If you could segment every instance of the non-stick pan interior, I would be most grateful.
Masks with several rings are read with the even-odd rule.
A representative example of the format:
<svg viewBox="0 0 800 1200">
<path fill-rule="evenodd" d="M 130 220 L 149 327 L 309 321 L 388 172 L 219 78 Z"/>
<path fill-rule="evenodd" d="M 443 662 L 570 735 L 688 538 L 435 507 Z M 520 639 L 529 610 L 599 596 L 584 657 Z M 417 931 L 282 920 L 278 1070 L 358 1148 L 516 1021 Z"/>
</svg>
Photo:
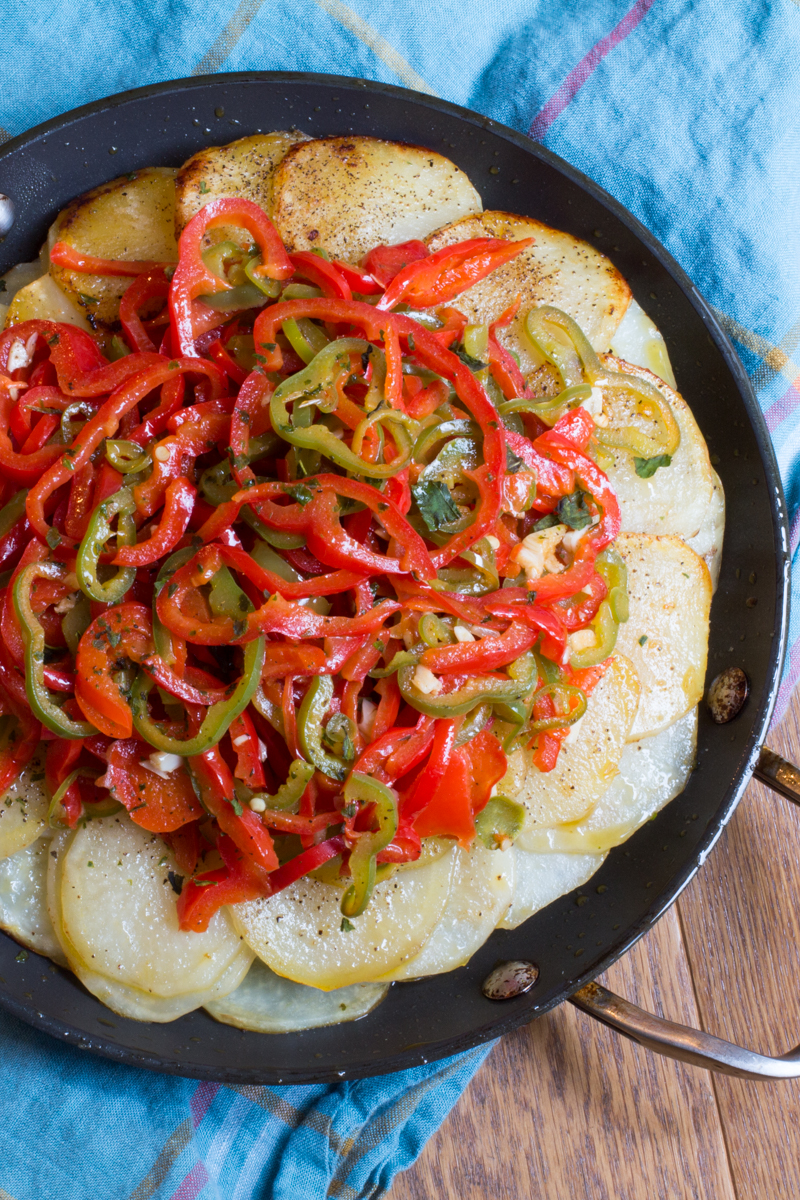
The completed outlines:
<svg viewBox="0 0 800 1200">
<path fill-rule="evenodd" d="M 702 428 L 725 488 L 728 510 L 721 583 L 712 608 L 709 679 L 727 665 L 743 666 L 752 684 L 751 697 L 742 715 L 728 726 L 715 726 L 701 710 L 699 763 L 684 793 L 610 857 L 580 895 L 565 896 L 514 931 L 497 931 L 466 967 L 443 976 L 393 987 L 385 1003 L 358 1023 L 278 1037 L 243 1033 L 197 1012 L 168 1025 L 142 1024 L 117 1017 L 81 988 L 76 979 L 33 954 L 19 962 L 17 944 L 0 933 L 0 1003 L 38 1027 L 101 1054 L 155 1069 L 227 1082 L 287 1082 L 351 1077 L 399 1069 L 455 1052 L 501 1033 L 552 1007 L 619 956 L 662 912 L 701 863 L 737 800 L 767 725 L 782 656 L 786 622 L 786 527 L 780 483 L 769 442 L 743 370 L 699 295 L 655 240 L 599 188 L 532 142 L 463 109 L 387 86 L 323 76 L 228 75 L 161 85 L 86 107 L 11 143 L 0 152 L 0 190 L 16 202 L 17 222 L 0 249 L 0 271 L 36 255 L 54 215 L 73 197 L 122 173 L 149 165 L 179 165 L 195 151 L 261 130 L 296 127 L 312 135 L 367 134 L 424 145 L 452 157 L 481 192 L 485 207 L 524 213 L 584 238 L 611 257 L 666 338 L 680 389 Z M 479 984 L 499 959 L 531 959 L 540 967 L 540 981 L 528 995 L 499 1005 L 482 997 Z"/>
</svg>

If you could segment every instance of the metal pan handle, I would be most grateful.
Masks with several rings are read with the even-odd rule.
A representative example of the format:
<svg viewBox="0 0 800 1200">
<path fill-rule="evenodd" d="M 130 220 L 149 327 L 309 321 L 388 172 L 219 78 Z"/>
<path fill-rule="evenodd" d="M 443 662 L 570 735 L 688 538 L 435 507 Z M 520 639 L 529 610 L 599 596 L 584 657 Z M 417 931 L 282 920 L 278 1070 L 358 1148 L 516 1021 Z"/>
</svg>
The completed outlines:
<svg viewBox="0 0 800 1200">
<path fill-rule="evenodd" d="M 710 1034 L 653 1015 L 595 983 L 589 983 L 571 996 L 570 1001 L 587 1014 L 656 1053 L 714 1071 L 748 1079 L 786 1079 L 800 1077 L 800 1045 L 779 1057 L 772 1057 L 742 1048 Z M 800 770 L 769 749 L 763 748 L 753 776 L 800 807 Z"/>
</svg>

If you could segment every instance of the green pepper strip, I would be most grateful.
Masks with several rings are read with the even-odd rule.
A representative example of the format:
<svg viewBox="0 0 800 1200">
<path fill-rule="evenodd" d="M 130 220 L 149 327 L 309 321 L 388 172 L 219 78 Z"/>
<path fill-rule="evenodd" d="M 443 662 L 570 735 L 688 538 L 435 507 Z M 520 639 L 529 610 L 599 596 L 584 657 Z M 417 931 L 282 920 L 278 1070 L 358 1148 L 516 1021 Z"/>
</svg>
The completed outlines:
<svg viewBox="0 0 800 1200">
<path fill-rule="evenodd" d="M 76 572 L 81 589 L 92 600 L 114 604 L 120 601 L 134 583 L 136 575 L 135 568 L 119 568 L 107 582 L 100 582 L 97 573 L 99 557 L 112 537 L 116 536 L 116 548 L 133 545 L 136 540 L 136 528 L 133 518 L 136 506 L 130 488 L 124 487 L 101 504 L 93 513 L 86 532 L 78 550 Z M 115 516 L 119 516 L 119 529 L 114 531 L 111 524 Z"/>
<path fill-rule="evenodd" d="M 425 428 L 416 441 L 414 447 L 413 454 L 415 462 L 421 462 L 430 449 L 440 441 L 452 437 L 460 436 L 478 439 L 481 435 L 480 427 L 475 421 L 464 419 L 448 419 Z"/>
<path fill-rule="evenodd" d="M 511 414 L 526 412 L 539 416 L 549 424 L 553 424 L 564 412 L 590 398 L 592 389 L 588 383 L 566 388 L 556 396 L 533 399 L 522 397 L 502 402 L 497 408 L 503 418 Z"/>
<path fill-rule="evenodd" d="M 322 329 L 306 318 L 289 318 L 282 324 L 283 332 L 292 347 L 305 364 L 309 364 L 320 351 L 330 344 Z"/>
<path fill-rule="evenodd" d="M 595 634 L 596 644 L 582 651 L 574 653 L 570 656 L 570 666 L 574 669 L 579 669 L 600 664 L 606 660 L 614 650 L 618 633 L 618 622 L 615 618 L 611 603 L 607 598 L 600 605 L 596 614 L 591 623 L 591 627 Z"/>
<path fill-rule="evenodd" d="M 16 492 L 8 502 L 0 511 L 0 539 L 5 537 L 21 517 L 25 516 L 25 508 L 28 489 L 24 488 Z"/>
<path fill-rule="evenodd" d="M 60 830 L 65 828 L 65 823 L 58 819 L 58 812 L 63 798 L 74 782 L 82 776 L 94 780 L 100 777 L 101 771 L 86 767 L 80 767 L 67 776 L 53 795 L 48 811 L 48 823 L 51 828 Z M 111 815 L 124 810 L 124 805 L 113 800 L 110 796 L 107 800 L 91 805 L 91 813 L 86 813 L 89 819 L 102 816 Z"/>
<path fill-rule="evenodd" d="M 290 767 L 287 779 L 273 796 L 264 792 L 257 795 L 266 802 L 267 809 L 274 811 L 296 811 L 303 794 L 315 771 L 314 766 L 300 759 L 294 759 Z"/>
<path fill-rule="evenodd" d="M 348 377 L 352 373 L 349 357 L 351 353 L 364 354 L 370 345 L 362 339 L 346 338 L 337 340 L 324 348 L 303 370 L 281 383 L 272 396 L 270 404 L 271 421 L 274 429 L 280 436 L 293 445 L 316 451 L 350 472 L 373 479 L 382 479 L 395 476 L 407 466 L 412 457 L 413 445 L 406 427 L 410 420 L 406 414 L 390 409 L 383 420 L 393 422 L 392 432 L 398 448 L 398 456 L 390 463 L 373 463 L 362 458 L 347 447 L 323 424 L 300 424 L 312 405 L 323 412 L 333 412 L 339 403 L 335 384 L 337 376 L 346 372 Z M 294 411 L 290 416 L 287 405 L 290 401 L 294 401 Z"/>
<path fill-rule="evenodd" d="M 61 563 L 45 561 L 28 565 L 18 576 L 14 584 L 13 598 L 16 615 L 20 625 L 25 648 L 25 686 L 31 709 L 38 720 L 57 735 L 69 739 L 86 738 L 96 733 L 94 726 L 84 721 L 73 720 L 64 713 L 54 700 L 44 682 L 45 633 L 31 605 L 31 595 L 33 584 L 37 578 L 60 580 L 64 577 L 65 569 Z"/>
<path fill-rule="evenodd" d="M 519 699 L 529 688 L 529 684 L 497 676 L 475 676 L 467 679 L 451 693 L 436 695 L 426 695 L 418 691 L 413 685 L 415 666 L 410 664 L 400 668 L 397 678 L 400 691 L 404 699 L 416 710 L 430 716 L 451 718 L 469 712 L 478 705 L 486 702 L 491 703 Z"/>
<path fill-rule="evenodd" d="M 349 764 L 343 759 L 327 753 L 324 749 L 322 743 L 323 730 L 322 721 L 332 701 L 335 686 L 331 675 L 313 677 L 302 702 L 297 717 L 297 732 L 299 745 L 307 760 L 328 777 L 341 782 L 346 778 L 349 770 Z"/>
<path fill-rule="evenodd" d="M 428 647 L 433 647 L 452 644 L 455 639 L 451 627 L 442 619 L 432 613 L 425 613 L 419 620 L 418 630 L 420 638 Z"/>
<path fill-rule="evenodd" d="M 227 699 L 218 702 L 209 708 L 198 733 L 193 738 L 185 740 L 174 738 L 164 733 L 150 717 L 147 710 L 147 698 L 155 682 L 142 672 L 136 678 L 131 693 L 131 703 L 134 727 L 142 738 L 158 750 L 177 754 L 186 757 L 200 755 L 218 743 L 234 719 L 241 714 L 250 702 L 258 686 L 265 657 L 265 640 L 263 636 L 245 646 L 243 672 L 235 689 Z"/>
<path fill-rule="evenodd" d="M 476 834 L 488 849 L 505 849 L 509 843 L 514 841 L 522 830 L 526 814 L 525 808 L 520 804 L 502 795 L 496 795 L 490 799 L 484 808 L 475 819 Z"/>
<path fill-rule="evenodd" d="M 559 682 L 546 685 L 537 692 L 533 699 L 533 707 L 538 700 L 548 696 L 564 696 L 568 701 L 576 697 L 578 701 L 577 706 L 564 714 L 532 721 L 529 727 L 531 733 L 535 734 L 574 724 L 586 713 L 587 701 L 585 693 L 577 687 Z"/>
<path fill-rule="evenodd" d="M 396 794 L 384 784 L 363 774 L 353 773 L 345 784 L 344 797 L 346 804 L 374 805 L 374 815 L 379 828 L 374 832 L 363 832 L 358 836 L 358 840 L 350 855 L 349 867 L 353 882 L 344 894 L 341 903 L 341 911 L 344 916 L 350 918 L 360 915 L 368 903 L 375 885 L 377 855 L 390 844 L 397 830 L 398 814 Z"/>
<path fill-rule="evenodd" d="M 119 439 L 107 439 L 105 445 L 106 459 L 112 467 L 122 474 L 130 474 L 145 470 L 152 463 L 149 454 L 142 452 L 142 448 L 135 442 Z"/>
<path fill-rule="evenodd" d="M 610 604 L 615 620 L 620 623 L 626 622 L 629 617 L 629 602 L 627 584 L 627 569 L 623 559 L 613 548 L 608 547 L 598 555 L 595 565 L 597 570 L 608 586 L 608 594 L 606 598 Z"/>
<path fill-rule="evenodd" d="M 169 556 L 158 572 L 154 588 L 152 620 L 153 638 L 156 653 L 170 666 L 175 665 L 176 659 L 173 649 L 172 636 L 160 620 L 158 616 L 156 603 L 158 596 L 174 573 L 180 567 L 186 564 L 197 553 L 193 547 L 186 547 Z"/>
</svg>

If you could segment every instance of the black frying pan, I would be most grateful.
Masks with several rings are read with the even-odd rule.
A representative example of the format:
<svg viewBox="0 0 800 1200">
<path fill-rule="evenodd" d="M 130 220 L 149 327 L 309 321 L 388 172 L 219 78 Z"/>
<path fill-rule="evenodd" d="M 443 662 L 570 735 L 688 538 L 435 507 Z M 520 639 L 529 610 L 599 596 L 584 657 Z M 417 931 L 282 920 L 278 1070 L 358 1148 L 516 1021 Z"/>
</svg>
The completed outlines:
<svg viewBox="0 0 800 1200">
<path fill-rule="evenodd" d="M 57 212 L 77 195 L 127 171 L 150 165 L 179 165 L 197 150 L 255 132 L 295 126 L 313 135 L 366 134 L 425 145 L 452 157 L 481 192 L 485 207 L 529 214 L 587 240 L 611 257 L 667 340 L 677 380 L 705 435 L 725 487 L 728 511 L 721 580 L 712 608 L 709 679 L 731 664 L 743 668 L 751 683 L 750 699 L 733 724 L 715 725 L 701 706 L 698 765 L 684 793 L 610 856 L 580 898 L 565 896 L 513 931 L 497 931 L 465 967 L 446 975 L 394 986 L 384 1003 L 360 1022 L 286 1035 L 248 1034 L 218 1023 L 200 1010 L 170 1024 L 142 1024 L 116 1016 L 82 988 L 75 977 L 34 954 L 18 963 L 18 945 L 0 933 L 0 1004 L 40 1029 L 107 1057 L 156 1070 L 229 1083 L 280 1083 L 334 1080 L 391 1071 L 459 1052 L 526 1022 L 583 989 L 576 999 L 596 1016 L 661 1049 L 699 1062 L 696 1035 L 664 1033 L 664 1021 L 654 1031 L 632 1007 L 587 983 L 617 959 L 655 922 L 698 869 L 734 809 L 755 766 L 771 714 L 784 653 L 788 611 L 788 537 L 785 505 L 773 450 L 743 367 L 704 300 L 681 269 L 645 228 L 597 185 L 529 139 L 481 116 L 435 99 L 381 84 L 329 76 L 247 73 L 186 80 L 141 89 L 78 109 L 9 142 L 0 152 L 0 192 L 14 200 L 16 220 L 0 249 L 0 271 L 35 257 Z M 530 960 L 539 967 L 538 982 L 527 992 L 501 1003 L 485 998 L 480 984 L 500 960 Z M 727 1053 L 727 1069 L 766 1070 Z"/>
</svg>

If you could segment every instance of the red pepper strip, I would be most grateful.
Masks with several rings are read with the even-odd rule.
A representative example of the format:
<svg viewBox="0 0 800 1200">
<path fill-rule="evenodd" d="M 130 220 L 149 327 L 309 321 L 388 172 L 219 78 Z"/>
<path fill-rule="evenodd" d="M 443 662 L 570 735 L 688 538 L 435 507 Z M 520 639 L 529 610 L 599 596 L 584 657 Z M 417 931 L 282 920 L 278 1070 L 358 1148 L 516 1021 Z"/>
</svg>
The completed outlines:
<svg viewBox="0 0 800 1200">
<path fill-rule="evenodd" d="M 122 417 L 155 388 L 179 373 L 205 374 L 213 383 L 219 383 L 219 371 L 213 364 L 197 359 L 180 359 L 167 364 L 159 355 L 159 363 L 129 379 L 111 395 L 84 427 L 60 460 L 45 471 L 28 495 L 26 507 L 29 521 L 36 532 L 45 538 L 49 527 L 45 517 L 45 503 L 58 487 L 72 479 L 75 472 L 85 465 L 104 438 L 114 437 Z"/>
<path fill-rule="evenodd" d="M 408 478 L 408 468 L 397 475 L 389 478 L 386 482 L 386 495 L 403 516 L 407 515 L 410 508 L 412 498 Z"/>
<path fill-rule="evenodd" d="M 135 739 L 118 739 L 111 742 L 107 752 L 108 768 L 101 784 L 110 790 L 112 797 L 125 806 L 133 822 L 149 831 L 159 833 L 172 832 L 189 822 L 204 817 L 204 810 L 195 795 L 190 775 L 183 764 L 163 778 L 142 764 L 152 750 L 148 743 Z"/>
<path fill-rule="evenodd" d="M 446 772 L 454 752 L 456 735 L 464 719 L 460 717 L 455 719 L 440 719 L 436 721 L 430 756 L 424 770 L 419 776 L 409 795 L 402 800 L 401 809 L 404 818 L 409 819 L 423 810 L 429 804 Z"/>
<path fill-rule="evenodd" d="M 141 423 L 128 434 L 128 439 L 142 446 L 146 444 L 165 430 L 171 417 L 181 409 L 183 403 L 185 390 L 185 379 L 182 375 L 168 381 L 162 385 L 160 402 L 146 416 Z"/>
<path fill-rule="evenodd" d="M 595 573 L 591 580 L 583 587 L 578 595 L 559 602 L 556 612 L 563 623 L 566 630 L 573 631 L 583 627 L 595 616 L 601 603 L 605 598 L 609 589 L 600 574 Z"/>
<path fill-rule="evenodd" d="M 4 793 L 18 777 L 34 756 L 41 739 L 41 725 L 32 715 L 26 704 L 19 703 L 10 692 L 0 682 L 0 709 L 16 718 L 17 724 L 9 743 L 0 755 L 0 794 Z"/>
<path fill-rule="evenodd" d="M 217 340 L 208 348 L 208 354 L 217 364 L 220 368 L 236 385 L 241 386 L 247 377 L 247 373 L 232 357 L 225 348 L 221 340 Z"/>
<path fill-rule="evenodd" d="M 67 693 L 73 692 L 75 684 L 75 674 L 71 671 L 53 664 L 43 666 L 43 675 L 45 683 L 51 690 Z"/>
<path fill-rule="evenodd" d="M 110 608 L 95 619 L 81 637 L 76 658 L 76 699 L 83 714 L 99 731 L 113 738 L 130 738 L 133 730 L 131 709 L 112 676 L 118 662 L 126 657 L 137 663 L 153 653 L 151 613 L 144 605 L 128 602 Z"/>
<path fill-rule="evenodd" d="M 396 723 L 401 703 L 401 696 L 395 675 L 378 681 L 376 688 L 381 697 L 372 726 L 372 735 L 374 741 L 380 738 Z"/>
<path fill-rule="evenodd" d="M 174 266 L 173 262 L 134 261 L 112 260 L 85 254 L 65 242 L 57 241 L 50 251 L 50 261 L 57 266 L 80 273 L 104 276 L 137 276 L 165 270 Z"/>
<path fill-rule="evenodd" d="M 520 305 L 520 296 L 494 323 L 490 323 L 487 356 L 492 377 L 508 399 L 530 395 L 523 375 L 514 357 L 498 340 L 496 330 L 509 324 L 516 314 Z"/>
<path fill-rule="evenodd" d="M 208 707 L 225 699 L 230 695 L 230 687 L 224 685 L 217 679 L 198 668 L 186 666 L 182 677 L 157 655 L 147 655 L 141 659 L 141 665 L 146 674 L 151 678 L 166 692 L 190 703 Z"/>
<path fill-rule="evenodd" d="M 511 451 L 536 473 L 538 490 L 548 496 L 557 497 L 570 494 L 574 489 L 574 473 L 560 464 L 560 460 L 553 461 L 537 448 L 539 439 L 534 442 L 522 435 L 507 429 L 506 440 Z"/>
<path fill-rule="evenodd" d="M 246 482 L 255 480 L 255 474 L 250 466 L 238 466 L 248 455 L 251 436 L 256 434 L 255 424 L 258 418 L 262 413 L 268 417 L 269 399 L 274 387 L 262 373 L 253 371 L 245 378 L 239 391 L 231 418 L 230 440 L 231 460 L 233 474 L 240 488 L 245 486 Z"/>
<path fill-rule="evenodd" d="M 150 475 L 132 490 L 138 513 L 145 517 L 151 517 L 164 502 L 169 484 L 178 476 L 187 476 L 193 467 L 195 459 L 227 439 L 231 419 L 226 414 L 211 412 L 186 421 L 179 426 L 176 432 L 158 441 L 159 457 L 155 453 L 157 446 L 150 447 L 153 465 Z M 191 410 L 183 409 L 179 416 Z"/>
<path fill-rule="evenodd" d="M 28 455 L 42 448 L 60 424 L 60 418 L 54 414 L 48 414 L 42 416 L 36 423 L 20 448 L 22 454 Z"/>
<path fill-rule="evenodd" d="M 324 643 L 325 666 L 322 674 L 337 674 L 357 651 L 361 650 L 369 641 L 369 636 L 358 638 L 328 639 Z"/>
<path fill-rule="evenodd" d="M 419 837 L 440 836 L 456 836 L 462 847 L 467 848 L 474 839 L 475 831 L 474 817 L 485 807 L 490 797 L 492 787 L 505 775 L 507 768 L 506 756 L 496 738 L 487 730 L 483 730 L 470 742 L 454 751 L 453 756 L 430 801 L 414 820 L 414 827 Z"/>
<path fill-rule="evenodd" d="M 583 407 L 579 406 L 563 414 L 553 427 L 553 431 L 575 444 L 580 450 L 584 451 L 595 431 L 594 421 L 588 412 Z"/>
<path fill-rule="evenodd" d="M 417 240 L 410 240 L 403 243 L 392 245 L 381 244 L 370 250 L 363 260 L 364 268 L 380 286 L 378 290 L 386 288 L 399 272 L 411 264 L 429 256 L 429 251 L 424 242 Z"/>
<path fill-rule="evenodd" d="M 35 385 L 28 388 L 19 399 L 12 411 L 9 423 L 9 430 L 21 447 L 32 432 L 34 418 L 38 420 L 41 409 L 57 409 L 60 413 L 73 402 L 73 398 L 64 395 L 58 387 L 51 385 Z M 43 367 L 49 363 L 42 363 Z"/>
<path fill-rule="evenodd" d="M 265 524 L 287 532 L 305 533 L 308 523 L 306 509 L 299 503 L 282 506 L 275 503 L 275 499 L 291 497 L 290 485 L 278 482 L 268 482 L 236 493 L 232 499 L 217 506 L 213 514 L 200 528 L 197 535 L 206 543 L 217 538 L 237 520 L 241 508 L 245 505 L 251 505 Z"/>
<path fill-rule="evenodd" d="M 533 627 L 514 620 L 505 633 L 497 637 L 487 637 L 477 641 L 430 648 L 425 651 L 420 660 L 423 666 L 440 673 L 463 672 L 487 673 L 514 661 L 531 648 L 540 636 L 541 627 Z"/>
<path fill-rule="evenodd" d="M 184 476 L 174 480 L 167 486 L 164 509 L 161 521 L 148 539 L 133 546 L 122 547 L 112 561 L 114 565 L 118 565 L 138 568 L 152 564 L 173 550 L 187 529 L 191 515 L 197 490 Z"/>
<path fill-rule="evenodd" d="M 402 571 L 401 560 L 372 551 L 349 536 L 343 529 L 339 516 L 339 502 L 335 492 L 323 489 L 317 493 L 308 508 L 309 525 L 307 533 L 307 543 L 309 548 L 320 560 L 329 566 L 342 568 L 351 571 L 355 568 L 370 574 L 398 573 Z"/>
<path fill-rule="evenodd" d="M 591 495 L 603 514 L 599 525 L 587 534 L 583 541 L 591 541 L 597 553 L 617 538 L 621 525 L 621 519 L 618 501 L 607 477 L 590 458 L 577 449 L 574 444 L 554 430 L 550 430 L 536 438 L 535 448 L 545 453 L 557 463 L 573 471 L 584 488 Z"/>
<path fill-rule="evenodd" d="M 401 349 L 398 334 L 394 326 L 390 325 L 384 332 L 384 347 L 387 369 L 384 391 L 385 401 L 391 408 L 404 409 L 402 396 L 403 386 L 402 361 Z"/>
<path fill-rule="evenodd" d="M 350 683 L 362 683 L 370 670 L 377 665 L 380 660 L 382 651 L 375 646 L 373 639 L 367 638 L 359 649 L 354 652 L 343 665 L 340 672 L 343 679 Z"/>
<path fill-rule="evenodd" d="M 262 671 L 262 680 L 284 679 L 288 676 L 299 678 L 314 675 L 331 673 L 330 666 L 323 651 L 316 647 L 302 644 L 293 646 L 284 643 L 268 642 L 264 667 Z"/>
<path fill-rule="evenodd" d="M 242 781 L 253 790 L 263 789 L 266 785 L 264 771 L 260 756 L 259 739 L 252 719 L 246 710 L 232 722 L 228 732 L 233 749 L 237 759 L 234 776 Z"/>
<path fill-rule="evenodd" d="M 308 279 L 322 290 L 324 295 L 334 298 L 349 300 L 353 299 L 350 286 L 337 264 L 330 262 L 311 252 L 300 252 L 288 255 L 297 275 Z"/>
<path fill-rule="evenodd" d="M 324 831 L 329 827 L 335 825 L 341 825 L 343 817 L 337 812 L 325 812 L 311 816 L 289 813 L 284 811 L 266 809 L 260 816 L 264 824 L 271 830 L 282 833 L 295 834 L 301 837 L 318 834 Z"/>
<path fill-rule="evenodd" d="M 201 855 L 201 836 L 199 831 L 200 821 L 191 821 L 168 834 L 162 835 L 173 853 L 178 871 L 186 875 L 192 875 L 195 871 Z"/>
<path fill-rule="evenodd" d="M 56 369 L 59 385 L 64 393 L 73 391 L 67 384 L 109 365 L 107 360 L 89 334 L 75 327 L 61 323 L 36 319 L 20 323 L 0 334 L 0 370 L 7 373 L 7 365 L 11 347 L 18 341 L 27 342 L 33 334 L 43 337 L 50 348 L 50 359 Z"/>
<path fill-rule="evenodd" d="M 277 594 L 289 599 L 301 599 L 319 595 L 327 596 L 341 593 L 351 589 L 364 577 L 351 571 L 338 571 L 306 580 L 288 581 L 256 563 L 247 552 L 242 549 L 218 544 L 202 547 L 193 561 L 198 571 L 214 573 L 224 563 L 251 581 L 262 593 Z"/>
<path fill-rule="evenodd" d="M 92 499 L 95 488 L 96 470 L 90 461 L 76 473 L 71 485 L 66 515 L 64 519 L 64 530 L 68 537 L 77 542 L 81 541 L 86 532 L 93 508 Z"/>
<path fill-rule="evenodd" d="M 203 805 L 217 821 L 221 830 L 229 836 L 243 854 L 256 866 L 268 872 L 275 870 L 279 865 L 271 836 L 260 820 L 259 816 L 248 808 L 242 808 L 239 816 L 234 808 L 235 794 L 233 776 L 216 746 L 201 755 L 192 757 L 188 761 L 198 785 Z"/>
<path fill-rule="evenodd" d="M 173 277 L 169 300 L 175 338 L 181 353 L 190 356 L 194 354 L 196 302 L 200 295 L 230 290 L 231 285 L 208 269 L 202 260 L 203 238 L 210 229 L 226 224 L 244 228 L 251 234 L 262 255 L 262 265 L 256 269 L 256 274 L 274 279 L 289 279 L 294 269 L 276 229 L 259 206 L 244 198 L 223 198 L 210 202 L 188 222 L 181 235 L 179 243 L 179 261 Z"/>
<path fill-rule="evenodd" d="M 368 273 L 338 260 L 333 260 L 333 264 L 346 281 L 352 291 L 362 295 L 377 294 L 383 291 L 383 287 Z"/>
<path fill-rule="evenodd" d="M 221 836 L 216 841 L 225 861 L 224 866 L 185 880 L 177 902 L 177 912 L 180 928 L 187 931 L 205 932 L 213 916 L 222 906 L 259 898 L 269 893 L 264 873 L 254 869 L 251 863 L 233 846 L 234 855 L 222 848 L 231 840 Z"/>
<path fill-rule="evenodd" d="M 468 240 L 445 247 L 423 259 L 409 264 L 394 277 L 376 306 L 379 311 L 389 311 L 402 301 L 417 309 L 423 309 L 446 303 L 505 263 L 511 260 L 534 242 L 532 238 L 512 242 L 488 237 Z"/>
<path fill-rule="evenodd" d="M 64 446 L 45 446 L 30 453 L 25 453 L 14 449 L 7 431 L 14 402 L 9 394 L 0 392 L 0 472 L 7 479 L 18 485 L 27 486 L 36 483 L 43 473 L 59 459 L 64 451 Z"/>
<path fill-rule="evenodd" d="M 16 666 L 23 670 L 24 658 L 24 642 L 12 598 L 14 585 L 18 576 L 27 565 L 36 562 L 41 562 L 50 557 L 48 547 L 37 538 L 32 536 L 13 572 L 7 588 L 3 591 L 2 617 L 0 621 L 0 640 L 6 649 L 10 658 Z"/>
<path fill-rule="evenodd" d="M 414 573 L 424 580 L 435 579 L 436 573 L 432 559 L 423 540 L 409 524 L 398 507 L 375 487 L 357 480 L 334 475 L 320 474 L 315 477 L 318 488 L 322 490 L 308 508 L 310 516 L 308 535 L 310 548 L 321 561 L 325 561 L 318 540 L 319 524 L 315 521 L 317 499 L 329 491 L 364 504 L 372 511 L 390 536 L 400 543 L 405 552 L 399 560 L 399 571 Z M 342 540 L 346 538 L 337 517 L 334 521 L 329 511 L 323 513 L 330 522 L 326 531 L 329 537 L 336 526 L 334 539 L 337 544 L 326 546 L 325 552 L 331 565 L 344 565 L 348 563 L 366 561 L 359 557 L 359 551 L 384 564 L 398 561 L 372 552 L 354 542 L 358 549 L 340 550 Z M 398 567 L 383 565 L 374 569 L 396 573 Z"/>
<path fill-rule="evenodd" d="M 0 568 L 6 568 L 16 555 L 28 545 L 34 535 L 26 516 L 23 515 L 0 540 Z"/>
<path fill-rule="evenodd" d="M 133 349 L 140 352 L 156 352 L 156 346 L 147 332 L 139 314 L 139 309 L 154 299 L 160 298 L 166 300 L 169 293 L 169 282 L 162 271 L 156 270 L 141 275 L 127 288 L 120 301 L 119 311 L 120 321 L 127 340 Z"/>
<path fill-rule="evenodd" d="M 69 740 L 56 737 L 48 744 L 45 759 L 45 784 L 51 798 L 61 785 L 75 769 L 82 752 L 84 744 L 83 739 Z M 82 804 L 78 781 L 76 779 L 62 797 L 61 802 L 67 825 L 71 828 L 75 827 L 82 811 Z"/>
<path fill-rule="evenodd" d="M 504 601 L 504 593 L 507 588 L 486 597 L 485 609 L 492 615 L 528 625 L 534 630 L 543 635 L 542 646 L 542 653 L 553 661 L 560 663 L 566 647 L 566 638 L 567 628 L 562 618 L 561 610 L 555 612 L 530 603 L 515 604 Z M 494 643 L 499 639 L 484 639 L 482 644 L 489 642 Z"/>
</svg>

